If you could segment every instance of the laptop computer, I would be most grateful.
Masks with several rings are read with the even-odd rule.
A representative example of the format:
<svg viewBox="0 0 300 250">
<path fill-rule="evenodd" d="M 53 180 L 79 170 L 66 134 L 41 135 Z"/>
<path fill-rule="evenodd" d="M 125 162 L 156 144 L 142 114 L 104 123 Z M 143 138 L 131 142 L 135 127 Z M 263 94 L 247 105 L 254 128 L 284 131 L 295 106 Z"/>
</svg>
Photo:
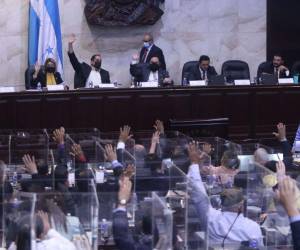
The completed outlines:
<svg viewBox="0 0 300 250">
<path fill-rule="evenodd" d="M 208 86 L 220 86 L 225 85 L 225 81 L 226 83 L 224 75 L 216 75 L 214 76 L 213 76 L 209 79 L 208 84 Z"/>
<path fill-rule="evenodd" d="M 260 84 L 267 85 L 277 85 L 278 83 L 278 78 L 272 74 L 268 74 L 264 73 L 261 75 Z"/>
</svg>

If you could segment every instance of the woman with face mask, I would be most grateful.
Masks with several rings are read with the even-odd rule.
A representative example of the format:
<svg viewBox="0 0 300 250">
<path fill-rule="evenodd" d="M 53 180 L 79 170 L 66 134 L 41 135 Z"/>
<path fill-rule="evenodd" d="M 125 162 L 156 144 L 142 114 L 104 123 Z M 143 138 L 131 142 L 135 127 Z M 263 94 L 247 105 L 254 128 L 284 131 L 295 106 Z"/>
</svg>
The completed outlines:
<svg viewBox="0 0 300 250">
<path fill-rule="evenodd" d="M 63 81 L 59 72 L 56 71 L 56 62 L 55 60 L 51 58 L 47 58 L 43 66 L 41 67 L 38 63 L 35 65 L 35 69 L 31 79 L 31 88 L 35 90 L 40 82 L 41 86 L 42 87 L 46 87 L 50 85 L 52 85 L 61 84 Z"/>
</svg>

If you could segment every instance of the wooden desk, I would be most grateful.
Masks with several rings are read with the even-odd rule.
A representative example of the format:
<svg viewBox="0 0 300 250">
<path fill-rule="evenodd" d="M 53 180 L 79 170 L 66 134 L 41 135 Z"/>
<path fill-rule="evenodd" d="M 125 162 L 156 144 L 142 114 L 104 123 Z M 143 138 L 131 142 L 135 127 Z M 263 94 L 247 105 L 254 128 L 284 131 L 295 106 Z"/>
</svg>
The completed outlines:
<svg viewBox="0 0 300 250">
<path fill-rule="evenodd" d="M 149 89 L 144 88 L 124 89 L 109 89 L 79 90 L 59 92 L 25 92 L 0 94 L 0 128 L 52 128 L 62 126 L 72 128 L 96 127 L 103 131 L 117 131 L 122 124 L 130 124 L 134 130 L 151 129 L 154 120 L 159 118 L 166 122 L 170 119 L 205 119 L 223 117 L 228 117 L 230 121 L 229 134 L 232 139 L 254 138 L 268 135 L 276 129 L 275 125 L 280 121 L 286 122 L 289 130 L 294 133 L 300 118 L 300 86 L 235 86 L 213 87 L 181 87 Z"/>
</svg>

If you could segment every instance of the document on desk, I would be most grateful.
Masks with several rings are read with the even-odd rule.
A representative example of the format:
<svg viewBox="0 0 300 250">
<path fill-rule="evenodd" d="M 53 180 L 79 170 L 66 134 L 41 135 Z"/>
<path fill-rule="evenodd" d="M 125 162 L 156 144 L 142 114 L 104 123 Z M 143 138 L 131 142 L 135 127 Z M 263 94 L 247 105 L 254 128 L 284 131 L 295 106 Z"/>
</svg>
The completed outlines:
<svg viewBox="0 0 300 250">
<path fill-rule="evenodd" d="M 206 81 L 204 80 L 200 80 L 198 81 L 190 81 L 190 83 L 189 83 L 191 87 L 202 86 L 206 86 Z"/>
<path fill-rule="evenodd" d="M 141 82 L 140 84 L 142 88 L 153 88 L 158 87 L 158 82 Z"/>
<path fill-rule="evenodd" d="M 11 93 L 16 92 L 16 91 L 15 87 L 0 87 L 0 93 Z"/>
</svg>

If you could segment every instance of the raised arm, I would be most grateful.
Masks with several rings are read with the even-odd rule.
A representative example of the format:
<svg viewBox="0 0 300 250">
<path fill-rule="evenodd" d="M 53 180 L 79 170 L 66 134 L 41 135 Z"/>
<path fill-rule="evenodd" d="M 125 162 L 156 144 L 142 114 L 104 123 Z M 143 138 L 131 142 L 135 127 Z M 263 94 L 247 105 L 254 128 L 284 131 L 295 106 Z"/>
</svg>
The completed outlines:
<svg viewBox="0 0 300 250">
<path fill-rule="evenodd" d="M 131 194 L 132 184 L 129 178 L 125 176 L 122 176 L 119 182 L 119 187 L 120 187 L 118 195 L 118 199 L 119 203 L 117 209 L 114 211 L 113 216 L 113 234 L 114 240 L 119 250 L 131 250 L 136 249 L 135 246 L 136 245 L 133 238 L 131 233 L 130 232 L 128 223 L 126 205 L 130 198 Z"/>
<path fill-rule="evenodd" d="M 198 215 L 203 226 L 207 226 L 207 218 L 208 218 L 207 214 L 212 207 L 211 207 L 208 196 L 203 183 L 202 180 L 200 173 L 199 164 L 201 161 L 201 153 L 199 149 L 198 148 L 198 144 L 194 142 L 190 144 L 188 148 L 189 156 L 191 163 L 188 174 L 188 188 L 191 199 L 193 202 L 195 206 Z"/>
<path fill-rule="evenodd" d="M 80 72 L 81 68 L 81 66 L 74 52 L 73 44 L 74 44 L 76 40 L 76 36 L 73 34 L 72 34 L 69 39 L 68 46 L 68 55 L 73 68 L 76 72 Z"/>
<path fill-rule="evenodd" d="M 278 140 L 281 146 L 281 147 L 283 154 L 283 160 L 285 164 L 287 167 L 288 168 L 292 165 L 293 161 L 292 150 L 292 148 L 286 136 L 286 128 L 285 124 L 281 123 L 278 123 L 277 126 L 277 132 L 274 132 L 273 134 Z"/>
</svg>

